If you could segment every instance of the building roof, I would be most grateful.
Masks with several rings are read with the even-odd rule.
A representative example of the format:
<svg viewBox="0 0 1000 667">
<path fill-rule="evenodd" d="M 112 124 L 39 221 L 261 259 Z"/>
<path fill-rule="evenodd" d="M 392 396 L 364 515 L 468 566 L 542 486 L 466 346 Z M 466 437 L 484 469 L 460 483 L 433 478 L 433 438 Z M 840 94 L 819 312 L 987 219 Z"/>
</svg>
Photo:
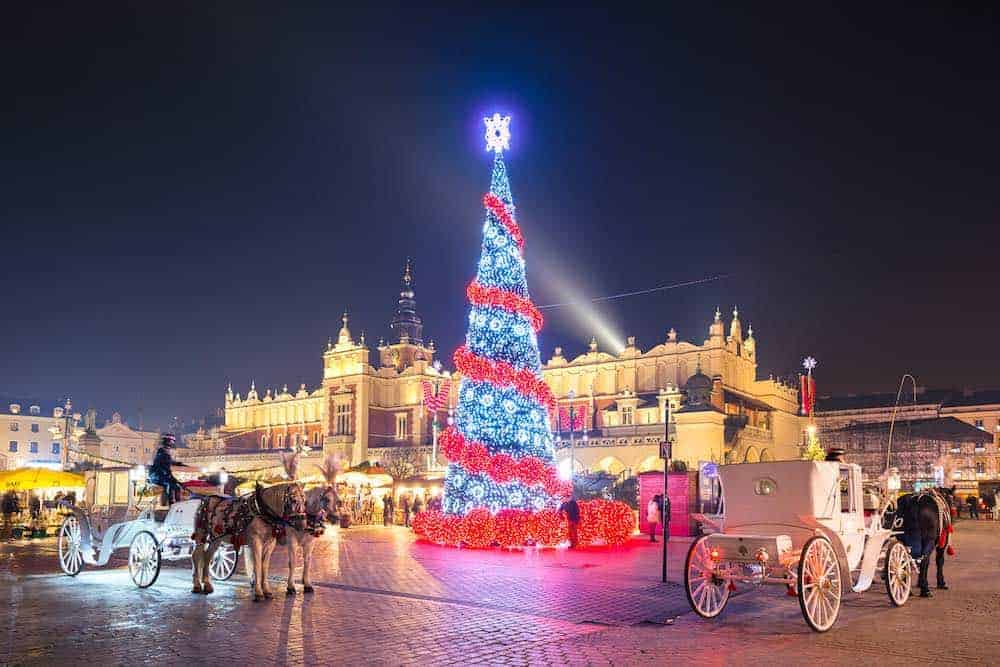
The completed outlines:
<svg viewBox="0 0 1000 667">
<path fill-rule="evenodd" d="M 943 407 L 959 407 L 994 404 L 1000 404 L 1000 390 L 983 390 L 981 391 L 971 391 L 955 392 L 948 398 Z"/>
<path fill-rule="evenodd" d="M 10 404 L 16 404 L 20 405 L 21 411 L 20 416 L 29 416 L 28 411 L 30 406 L 39 406 L 41 414 L 41 416 L 52 417 L 54 408 L 63 406 L 65 401 L 45 400 L 40 400 L 36 398 L 28 398 L 12 396 L 0 396 L 0 412 L 10 415 Z"/>
<path fill-rule="evenodd" d="M 977 405 L 1000 404 L 1000 390 L 989 390 L 975 391 L 956 389 L 929 389 L 919 390 L 914 403 L 912 394 L 905 388 L 900 403 L 900 407 L 910 407 L 914 405 L 939 405 L 943 407 L 973 406 Z M 816 408 L 817 413 L 869 409 L 890 408 L 895 405 L 897 393 L 893 392 L 838 396 L 818 397 Z"/>
<path fill-rule="evenodd" d="M 966 442 L 987 443 L 993 441 L 993 436 L 989 433 L 953 417 L 939 417 L 934 418 L 897 421 L 894 430 L 896 435 L 951 442 Z M 890 422 L 878 422 L 856 424 L 837 429 L 837 433 L 848 433 L 872 431 L 883 431 L 888 432 Z"/>
<path fill-rule="evenodd" d="M 816 413 L 826 412 L 869 409 L 890 408 L 895 405 L 897 395 L 894 391 L 890 393 L 876 393 L 855 395 L 818 397 L 816 405 Z M 929 390 L 918 394 L 914 403 L 911 394 L 904 393 L 900 403 L 901 407 L 917 405 L 938 405 L 951 393 L 947 390 Z"/>
</svg>

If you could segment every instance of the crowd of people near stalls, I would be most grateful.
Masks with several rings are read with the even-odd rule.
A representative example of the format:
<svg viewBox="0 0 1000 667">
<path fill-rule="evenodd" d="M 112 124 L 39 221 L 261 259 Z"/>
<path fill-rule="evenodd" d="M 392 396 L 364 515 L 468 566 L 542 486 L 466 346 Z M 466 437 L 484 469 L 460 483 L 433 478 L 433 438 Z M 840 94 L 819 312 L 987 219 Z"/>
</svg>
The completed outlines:
<svg viewBox="0 0 1000 667">
<path fill-rule="evenodd" d="M 434 509 L 441 510 L 441 495 L 432 495 L 426 498 L 423 492 L 403 491 L 394 496 L 392 489 L 386 488 L 373 488 L 369 485 L 357 486 L 341 485 L 338 491 L 339 513 L 344 523 L 362 525 L 400 525 L 409 527 L 414 516 L 425 510 Z"/>
<path fill-rule="evenodd" d="M 991 493 L 987 491 L 980 496 L 970 495 L 965 498 L 964 502 L 957 503 L 957 511 L 960 518 L 966 512 L 969 519 L 985 519 L 1000 520 L 1000 488 Z"/>
<path fill-rule="evenodd" d="M 0 495 L 0 510 L 4 520 L 0 528 L 3 539 L 36 538 L 54 535 L 61 523 L 67 511 L 60 504 L 62 500 L 74 505 L 76 501 L 76 491 L 56 491 L 52 493 L 20 492 L 9 490 Z"/>
</svg>

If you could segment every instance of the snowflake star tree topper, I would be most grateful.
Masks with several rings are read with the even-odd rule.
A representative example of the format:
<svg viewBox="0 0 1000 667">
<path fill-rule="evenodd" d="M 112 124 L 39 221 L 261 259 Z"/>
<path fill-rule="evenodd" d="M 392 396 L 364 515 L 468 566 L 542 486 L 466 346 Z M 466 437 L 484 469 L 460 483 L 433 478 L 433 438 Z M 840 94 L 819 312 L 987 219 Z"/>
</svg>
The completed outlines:
<svg viewBox="0 0 1000 667">
<path fill-rule="evenodd" d="M 499 153 L 509 149 L 510 132 L 509 125 L 511 120 L 510 116 L 505 116 L 501 117 L 499 113 L 494 113 L 492 117 L 487 117 L 483 118 L 486 129 L 485 133 L 486 149 Z"/>
</svg>

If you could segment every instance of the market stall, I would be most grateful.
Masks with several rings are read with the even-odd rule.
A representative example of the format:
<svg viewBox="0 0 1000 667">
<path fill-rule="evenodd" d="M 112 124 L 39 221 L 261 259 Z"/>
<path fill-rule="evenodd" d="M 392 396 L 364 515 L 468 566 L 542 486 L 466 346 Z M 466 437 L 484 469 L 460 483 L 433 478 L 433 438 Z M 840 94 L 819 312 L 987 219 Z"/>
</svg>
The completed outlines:
<svg viewBox="0 0 1000 667">
<path fill-rule="evenodd" d="M 345 525 L 343 517 L 347 516 L 346 526 L 351 523 L 368 524 L 383 524 L 384 499 L 390 493 L 393 479 L 384 469 L 377 465 L 361 464 L 337 474 L 337 491 L 341 504 L 342 525 Z"/>
<path fill-rule="evenodd" d="M 14 537 L 43 537 L 54 534 L 61 522 L 64 511 L 59 504 L 59 500 L 70 499 L 74 502 L 83 495 L 85 484 L 83 475 L 46 468 L 26 467 L 0 473 L 0 490 L 4 524 L 4 531 Z"/>
</svg>

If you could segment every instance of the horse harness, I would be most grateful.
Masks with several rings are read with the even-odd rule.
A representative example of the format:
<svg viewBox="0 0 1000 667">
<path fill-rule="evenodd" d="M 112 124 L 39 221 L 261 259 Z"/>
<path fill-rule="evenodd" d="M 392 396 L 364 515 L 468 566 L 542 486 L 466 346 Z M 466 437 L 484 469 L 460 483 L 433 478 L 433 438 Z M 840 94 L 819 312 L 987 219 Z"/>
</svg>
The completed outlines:
<svg viewBox="0 0 1000 667">
<path fill-rule="evenodd" d="M 294 511 L 293 485 L 287 485 L 282 500 L 282 516 L 275 514 L 264 501 L 261 493 L 263 489 L 258 483 L 253 494 L 245 497 L 229 498 L 214 496 L 203 500 L 195 517 L 196 530 L 203 530 L 213 542 L 226 535 L 232 536 L 234 547 L 239 548 L 242 535 L 254 518 L 259 517 L 271 526 L 274 537 L 284 543 L 286 529 L 295 520 L 306 515 Z M 210 526 L 209 509 L 215 509 L 216 522 Z M 214 498 L 219 502 L 211 508 L 211 502 Z M 221 507 L 221 512 L 216 511 Z"/>
<path fill-rule="evenodd" d="M 273 535 L 281 544 L 285 544 L 287 528 L 292 526 L 294 521 L 298 519 L 309 519 L 305 512 L 296 512 L 293 495 L 294 484 L 287 484 L 282 499 L 282 513 L 280 517 L 272 511 L 264 501 L 261 493 L 263 489 L 258 483 L 251 497 L 252 510 L 271 526 Z"/>
<path fill-rule="evenodd" d="M 950 505 L 941 492 L 936 489 L 933 488 L 920 491 L 915 497 L 915 501 L 922 497 L 929 497 L 934 501 L 938 516 L 940 532 L 935 541 L 936 547 L 941 548 L 949 547 L 949 555 L 951 555 L 951 535 L 954 531 L 954 527 L 951 516 Z"/>
</svg>

